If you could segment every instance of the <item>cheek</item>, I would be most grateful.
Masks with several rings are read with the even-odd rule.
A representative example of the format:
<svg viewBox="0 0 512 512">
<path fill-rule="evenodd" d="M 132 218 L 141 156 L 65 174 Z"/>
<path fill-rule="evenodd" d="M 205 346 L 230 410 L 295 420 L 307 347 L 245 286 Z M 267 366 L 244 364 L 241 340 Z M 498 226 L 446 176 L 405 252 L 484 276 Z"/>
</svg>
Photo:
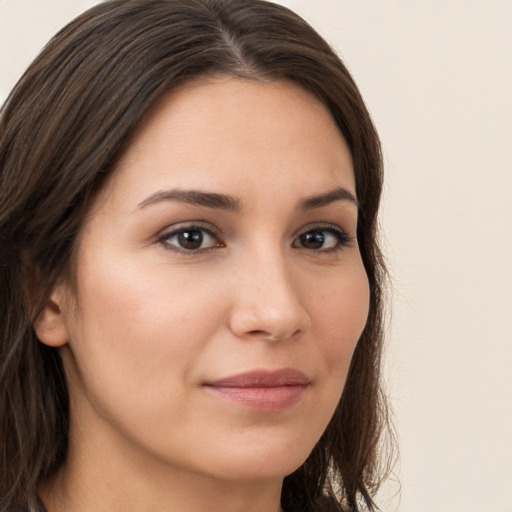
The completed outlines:
<svg viewBox="0 0 512 512">
<path fill-rule="evenodd" d="M 133 401 L 131 406 L 135 407 L 135 401 L 148 396 L 147 403 L 157 405 L 160 396 L 163 401 L 169 394 L 169 388 L 186 381 L 201 348 L 218 326 L 218 308 L 214 309 L 211 304 L 216 294 L 208 292 L 208 283 L 199 283 L 190 278 L 190 274 L 161 264 L 133 261 L 120 257 L 116 260 L 99 254 L 92 255 L 81 262 L 80 284 L 78 310 L 79 315 L 73 327 L 70 345 L 85 389 L 98 397 L 112 402 Z M 197 321 L 198 311 L 202 311 L 201 322 Z"/>
<path fill-rule="evenodd" d="M 324 287 L 323 293 L 319 293 L 312 301 L 311 308 L 314 312 L 315 321 L 316 337 L 321 343 L 324 358 L 330 372 L 338 377 L 342 376 L 344 382 L 352 356 L 354 350 L 365 326 L 369 310 L 369 287 L 366 273 L 362 264 L 353 266 L 346 272 L 340 273 L 340 278 L 331 280 L 329 286 Z"/>
<path fill-rule="evenodd" d="M 308 351 L 304 355 L 304 363 L 316 368 L 316 392 L 313 403 L 306 419 L 304 429 L 310 434 L 312 446 L 317 441 L 329 423 L 342 395 L 354 350 L 366 324 L 369 308 L 369 289 L 366 273 L 361 263 L 352 265 L 342 270 L 338 269 L 327 279 L 322 279 L 322 287 L 317 278 L 315 289 L 311 281 L 309 288 L 317 291 L 308 295 L 308 307 L 312 318 L 311 344 Z M 310 421 L 315 417 L 315 422 Z"/>
<path fill-rule="evenodd" d="M 215 296 L 213 286 L 201 279 L 194 279 L 194 274 L 161 263 L 147 262 L 142 258 L 134 261 L 127 258 L 112 262 L 112 258 L 100 255 L 83 264 L 80 311 L 84 319 L 82 327 L 88 328 L 92 324 L 100 333 L 105 332 L 115 344 L 116 338 L 124 347 L 131 340 L 142 348 L 160 343 L 165 346 L 169 345 L 168 340 L 197 327 L 198 323 L 193 321 L 199 308 L 203 308 Z M 203 310 L 206 325 L 210 309 Z"/>
</svg>

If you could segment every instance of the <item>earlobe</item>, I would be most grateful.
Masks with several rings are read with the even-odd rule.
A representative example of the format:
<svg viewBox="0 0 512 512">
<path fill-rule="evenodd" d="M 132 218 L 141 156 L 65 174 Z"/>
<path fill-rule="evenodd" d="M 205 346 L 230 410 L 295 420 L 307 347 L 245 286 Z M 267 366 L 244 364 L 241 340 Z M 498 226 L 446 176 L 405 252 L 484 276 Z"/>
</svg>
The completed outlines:
<svg viewBox="0 0 512 512">
<path fill-rule="evenodd" d="M 34 322 L 34 329 L 39 340 L 46 345 L 53 347 L 59 347 L 64 345 L 68 342 L 69 336 L 63 312 L 62 294 L 57 291 L 51 295 L 43 309 Z"/>
</svg>

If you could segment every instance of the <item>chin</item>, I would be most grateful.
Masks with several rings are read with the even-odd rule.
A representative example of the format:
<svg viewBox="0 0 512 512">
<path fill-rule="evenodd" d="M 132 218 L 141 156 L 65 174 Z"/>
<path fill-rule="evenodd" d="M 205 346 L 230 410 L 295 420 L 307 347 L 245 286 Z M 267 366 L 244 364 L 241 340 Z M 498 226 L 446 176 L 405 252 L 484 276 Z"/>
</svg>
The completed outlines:
<svg viewBox="0 0 512 512">
<path fill-rule="evenodd" d="M 296 440 L 292 443 L 289 439 L 286 443 L 263 443 L 239 445 L 233 444 L 229 446 L 222 457 L 212 457 L 215 461 L 215 466 L 218 476 L 228 480 L 251 481 L 259 481 L 281 479 L 297 470 L 305 461 L 311 452 L 314 446 L 309 444 L 305 446 Z"/>
</svg>

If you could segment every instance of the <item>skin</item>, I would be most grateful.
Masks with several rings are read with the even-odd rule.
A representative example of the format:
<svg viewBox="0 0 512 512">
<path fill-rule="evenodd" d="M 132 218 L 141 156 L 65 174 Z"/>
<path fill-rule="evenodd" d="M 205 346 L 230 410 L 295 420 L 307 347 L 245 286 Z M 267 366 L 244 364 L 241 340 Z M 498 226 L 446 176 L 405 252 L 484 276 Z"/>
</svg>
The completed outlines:
<svg viewBox="0 0 512 512">
<path fill-rule="evenodd" d="M 59 473 L 41 484 L 40 494 L 49 511 L 175 511 L 278 512 L 282 479 L 302 464 L 325 429 L 340 398 L 355 345 L 365 325 L 368 311 L 368 284 L 356 239 L 357 205 L 347 197 L 327 198 L 324 205 L 306 208 L 299 206 L 306 200 L 341 188 L 356 196 L 351 153 L 326 107 L 299 86 L 282 81 L 258 82 L 223 77 L 191 83 L 164 96 L 145 117 L 100 193 L 94 200 L 79 238 L 75 256 L 73 283 L 62 283 L 56 288 L 35 328 L 42 343 L 61 348 L 72 403 L 69 458 Z M 296 368 L 310 379 L 297 402 L 274 411 L 262 411 L 212 393 L 203 384 L 249 370 Z M 178 189 L 230 195 L 239 207 L 238 211 L 196 204 L 157 193 Z M 192 226 L 204 239 L 199 249 L 184 249 L 175 230 Z M 321 241 L 315 247 L 307 244 L 305 232 Z"/>
</svg>

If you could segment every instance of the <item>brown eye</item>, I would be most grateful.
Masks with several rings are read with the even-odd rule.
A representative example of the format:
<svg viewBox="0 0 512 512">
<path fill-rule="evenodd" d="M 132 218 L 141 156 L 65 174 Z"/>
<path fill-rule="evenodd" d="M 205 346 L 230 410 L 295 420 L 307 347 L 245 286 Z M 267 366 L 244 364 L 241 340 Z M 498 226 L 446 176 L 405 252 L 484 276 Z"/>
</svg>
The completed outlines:
<svg viewBox="0 0 512 512">
<path fill-rule="evenodd" d="M 325 242 L 325 236 L 324 232 L 320 231 L 310 231 L 299 236 L 300 245 L 308 249 L 318 249 L 322 248 Z"/>
<path fill-rule="evenodd" d="M 166 245 L 169 248 L 183 252 L 190 252 L 199 251 L 215 247 L 219 247 L 223 245 L 219 240 L 215 233 L 205 228 L 196 226 L 191 226 L 178 229 L 168 233 L 162 236 L 159 241 Z"/>
<path fill-rule="evenodd" d="M 177 241 L 179 246 L 184 249 L 191 250 L 196 250 L 201 248 L 203 241 L 204 237 L 202 231 L 198 230 L 190 230 L 181 232 L 177 236 Z"/>
<path fill-rule="evenodd" d="M 294 244 L 295 247 L 299 247 L 311 250 L 322 251 L 326 251 L 340 249 L 350 242 L 350 238 L 344 231 L 331 227 L 327 228 L 318 228 L 307 231 L 298 236 Z"/>
</svg>

